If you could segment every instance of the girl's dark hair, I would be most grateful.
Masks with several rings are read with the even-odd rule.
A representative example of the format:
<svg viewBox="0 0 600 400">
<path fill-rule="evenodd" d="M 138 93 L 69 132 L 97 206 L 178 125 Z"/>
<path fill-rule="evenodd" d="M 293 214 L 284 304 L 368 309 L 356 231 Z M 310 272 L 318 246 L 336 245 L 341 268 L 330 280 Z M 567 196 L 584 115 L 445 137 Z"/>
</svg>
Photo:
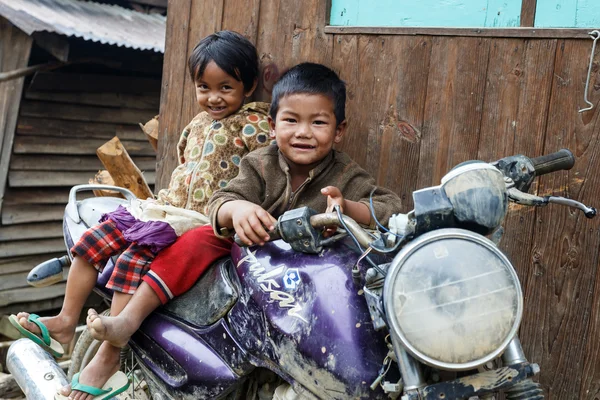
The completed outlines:
<svg viewBox="0 0 600 400">
<path fill-rule="evenodd" d="M 337 126 L 345 120 L 346 87 L 344 81 L 342 81 L 334 71 L 323 65 L 308 62 L 299 64 L 293 67 L 280 77 L 274 86 L 272 92 L 272 99 L 269 114 L 274 121 L 278 111 L 280 100 L 286 96 L 297 94 L 319 94 L 327 96 L 332 100 L 334 106 L 334 110 Z"/>
<path fill-rule="evenodd" d="M 224 71 L 229 75 L 242 82 L 245 90 L 246 91 L 250 90 L 258 77 L 259 66 L 257 50 L 253 44 L 239 33 L 225 30 L 210 35 L 201 40 L 194 48 L 188 62 L 189 69 L 191 76 L 194 81 L 201 77 L 208 63 L 213 61 Z"/>
</svg>

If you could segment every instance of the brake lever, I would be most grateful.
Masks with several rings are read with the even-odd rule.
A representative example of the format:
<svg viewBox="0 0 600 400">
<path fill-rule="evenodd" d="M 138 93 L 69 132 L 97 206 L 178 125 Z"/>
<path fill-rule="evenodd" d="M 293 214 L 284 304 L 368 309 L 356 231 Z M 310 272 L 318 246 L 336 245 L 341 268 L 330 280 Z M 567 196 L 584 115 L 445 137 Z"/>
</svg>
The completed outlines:
<svg viewBox="0 0 600 400">
<path fill-rule="evenodd" d="M 596 208 L 587 206 L 580 202 L 562 197 L 556 196 L 546 196 L 542 197 L 522 192 L 515 187 L 507 188 L 507 193 L 510 200 L 518 204 L 530 206 L 545 206 L 551 203 L 576 208 L 584 212 L 585 216 L 590 219 L 595 217 L 597 213 Z"/>
</svg>

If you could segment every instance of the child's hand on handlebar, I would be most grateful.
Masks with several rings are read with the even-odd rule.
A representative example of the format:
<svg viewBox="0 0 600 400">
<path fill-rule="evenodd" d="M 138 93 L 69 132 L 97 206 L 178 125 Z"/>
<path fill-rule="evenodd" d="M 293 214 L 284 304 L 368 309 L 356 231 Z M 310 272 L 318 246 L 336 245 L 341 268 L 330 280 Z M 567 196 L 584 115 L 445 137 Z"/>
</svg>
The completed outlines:
<svg viewBox="0 0 600 400">
<path fill-rule="evenodd" d="M 343 213 L 345 206 L 345 201 L 343 196 L 341 192 L 337 187 L 333 186 L 328 186 L 321 189 L 321 193 L 327 197 L 327 207 L 326 212 L 330 212 L 334 211 L 334 206 L 339 205 Z"/>
<path fill-rule="evenodd" d="M 231 215 L 232 219 L 233 227 L 241 240 L 248 245 L 258 244 L 262 245 L 270 239 L 268 232 L 274 229 L 277 220 L 261 207 L 253 203 L 245 201 L 238 201 L 235 208 Z"/>
<path fill-rule="evenodd" d="M 342 213 L 343 213 L 345 205 L 345 201 L 343 196 L 341 192 L 338 187 L 332 186 L 328 186 L 321 189 L 321 193 L 327 197 L 327 207 L 326 212 L 333 212 L 336 205 L 339 205 Z M 332 235 L 336 232 L 337 229 L 336 225 L 332 227 L 327 227 L 324 232 L 324 236 L 328 237 Z"/>
</svg>

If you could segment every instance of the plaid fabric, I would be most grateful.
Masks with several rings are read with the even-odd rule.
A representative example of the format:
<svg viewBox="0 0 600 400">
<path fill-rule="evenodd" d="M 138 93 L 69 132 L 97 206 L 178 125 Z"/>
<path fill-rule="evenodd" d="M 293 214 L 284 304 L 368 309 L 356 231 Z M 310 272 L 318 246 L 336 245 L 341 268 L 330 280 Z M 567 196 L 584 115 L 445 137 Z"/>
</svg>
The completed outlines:
<svg viewBox="0 0 600 400">
<path fill-rule="evenodd" d="M 106 287 L 113 290 L 125 293 L 132 294 L 140 284 L 142 277 L 147 271 L 154 255 L 147 246 L 142 246 L 125 240 L 122 233 L 110 219 L 98 225 L 87 230 L 73 247 L 70 252 L 75 256 L 79 256 L 91 264 L 97 271 L 102 272 L 108 260 L 114 255 L 121 254 L 117 260 L 113 271 Z"/>
<path fill-rule="evenodd" d="M 151 263 L 154 258 L 154 255 L 149 247 L 132 243 L 126 251 L 121 254 L 117 260 L 113 271 L 109 280 L 106 285 L 106 288 L 116 291 L 129 294 L 133 294 L 141 282 L 143 277 L 148 270 Z"/>
<path fill-rule="evenodd" d="M 76 244 L 72 247 L 71 252 L 74 256 L 80 256 L 100 272 L 103 270 L 107 262 L 111 256 L 118 254 L 125 250 L 129 247 L 130 243 L 125 240 L 122 233 L 111 220 L 106 220 L 99 225 L 89 228 L 82 236 Z"/>
</svg>

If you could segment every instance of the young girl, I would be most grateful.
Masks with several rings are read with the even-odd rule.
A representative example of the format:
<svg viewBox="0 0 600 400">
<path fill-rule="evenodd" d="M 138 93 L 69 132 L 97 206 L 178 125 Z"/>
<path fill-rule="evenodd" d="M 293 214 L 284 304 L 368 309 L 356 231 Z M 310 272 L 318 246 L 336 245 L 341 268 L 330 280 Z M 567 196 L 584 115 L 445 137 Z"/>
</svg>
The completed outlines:
<svg viewBox="0 0 600 400">
<path fill-rule="evenodd" d="M 225 186 L 237 175 L 241 158 L 250 151 L 269 144 L 268 104 L 262 103 L 243 104 L 256 88 L 258 73 L 258 57 L 255 47 L 241 35 L 230 31 L 222 31 L 204 38 L 194 49 L 189 59 L 189 70 L 195 84 L 197 101 L 202 110 L 184 130 L 178 144 L 179 166 L 174 170 L 168 188 L 160 191 L 155 199 L 137 200 L 104 216 L 99 225 L 89 229 L 70 251 L 74 257 L 67 282 L 64 305 L 56 317 L 39 318 L 33 314 L 22 313 L 11 317 L 11 321 L 23 334 L 58 356 L 63 353 L 59 342 L 65 343 L 71 340 L 84 303 L 96 283 L 97 276 L 111 256 L 119 254 L 114 270 L 106 287 L 114 291 L 110 315 L 117 315 L 129 301 L 157 253 L 171 244 L 186 231 L 209 222 L 205 215 L 208 201 L 214 191 Z M 119 370 L 119 349 L 105 342 L 91 363 L 73 379 L 71 398 L 82 400 L 99 395 L 95 389 L 111 386 L 114 394 L 127 382 L 116 382 L 111 378 Z M 70 392 L 66 387 L 62 394 Z"/>
</svg>

